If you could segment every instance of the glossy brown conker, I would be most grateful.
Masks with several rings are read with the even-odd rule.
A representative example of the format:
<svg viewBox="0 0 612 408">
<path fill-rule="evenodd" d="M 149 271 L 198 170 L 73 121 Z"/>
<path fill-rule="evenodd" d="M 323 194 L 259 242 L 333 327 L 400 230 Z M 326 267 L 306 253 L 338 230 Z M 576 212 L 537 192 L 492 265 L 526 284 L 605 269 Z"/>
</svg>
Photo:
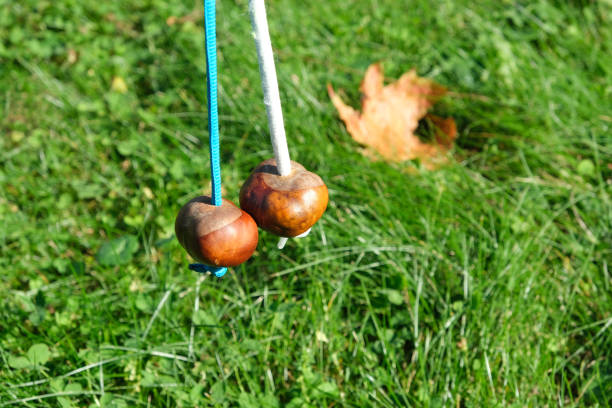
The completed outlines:
<svg viewBox="0 0 612 408">
<path fill-rule="evenodd" d="M 279 175 L 275 159 L 268 159 L 257 166 L 242 187 L 240 191 L 240 205 L 242 209 L 251 215 L 259 227 L 282 237 L 295 237 L 305 232 L 315 224 L 323 214 L 327 206 L 328 200 L 328 190 L 322 179 L 317 174 L 307 171 L 301 164 L 291 161 L 291 174 L 284 176 Z"/>
<path fill-rule="evenodd" d="M 253 254 L 258 242 L 258 232 L 256 223 L 249 214 L 243 211 L 230 201 L 224 199 L 221 206 L 213 206 L 211 197 L 205 196 L 200 196 L 193 199 L 183 206 L 177 216 L 175 224 L 175 231 L 179 242 L 193 258 L 203 263 L 213 266 L 223 267 L 236 266 L 246 261 Z"/>
</svg>

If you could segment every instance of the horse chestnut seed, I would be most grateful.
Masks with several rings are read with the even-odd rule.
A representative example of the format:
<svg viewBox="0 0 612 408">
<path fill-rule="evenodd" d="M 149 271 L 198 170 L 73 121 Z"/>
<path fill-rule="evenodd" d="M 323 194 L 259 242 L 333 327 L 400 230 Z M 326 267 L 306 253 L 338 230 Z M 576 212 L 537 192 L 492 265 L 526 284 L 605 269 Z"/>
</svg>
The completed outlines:
<svg viewBox="0 0 612 408">
<path fill-rule="evenodd" d="M 258 234 L 257 225 L 249 214 L 243 211 L 230 201 L 222 199 L 222 206 L 213 206 L 211 197 L 201 196 L 193 199 L 181 208 L 176 218 L 175 227 L 176 235 L 180 243 L 193 258 L 208 265 L 225 267 L 236 266 L 246 261 L 253 254 L 258 242 Z"/>
<path fill-rule="evenodd" d="M 319 176 L 306 170 L 302 165 L 296 162 L 291 161 L 291 174 L 284 176 L 279 175 L 275 159 L 270 159 L 258 164 L 240 190 L 240 204 L 242 209 L 251 215 L 259 227 L 282 237 L 294 237 L 303 233 L 313 226 L 318 219 L 323 215 L 328 203 L 328 189 Z"/>
</svg>

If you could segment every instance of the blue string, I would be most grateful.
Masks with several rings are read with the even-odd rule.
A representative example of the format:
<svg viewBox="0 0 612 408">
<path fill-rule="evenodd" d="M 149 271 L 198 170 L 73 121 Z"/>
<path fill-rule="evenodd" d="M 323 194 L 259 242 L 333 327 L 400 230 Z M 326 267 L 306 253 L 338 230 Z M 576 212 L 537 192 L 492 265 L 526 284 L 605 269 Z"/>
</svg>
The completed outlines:
<svg viewBox="0 0 612 408">
<path fill-rule="evenodd" d="M 214 206 L 222 206 L 221 184 L 220 153 L 217 90 L 218 86 L 217 81 L 216 29 L 215 5 L 215 0 L 204 0 L 205 47 L 206 52 L 207 74 L 208 123 L 209 137 L 209 148 L 211 164 L 212 194 L 212 200 Z M 212 272 L 218 277 L 222 277 L 227 272 L 227 268 L 210 266 L 202 264 L 190 264 L 188 269 L 201 273 Z"/>
<path fill-rule="evenodd" d="M 210 144 L 209 142 L 211 164 L 212 192 L 212 201 L 215 206 L 222 205 L 219 142 L 218 105 L 217 98 L 217 66 L 216 43 L 216 31 L 215 0 L 204 0 L 205 43 L 207 67 L 207 82 L 208 112 L 209 120 L 208 125 Z"/>
<path fill-rule="evenodd" d="M 216 277 L 220 277 L 224 276 L 227 271 L 227 268 L 223 267 L 216 267 L 210 266 L 203 264 L 190 264 L 189 269 L 199 273 L 205 273 L 209 272 L 213 273 Z"/>
</svg>

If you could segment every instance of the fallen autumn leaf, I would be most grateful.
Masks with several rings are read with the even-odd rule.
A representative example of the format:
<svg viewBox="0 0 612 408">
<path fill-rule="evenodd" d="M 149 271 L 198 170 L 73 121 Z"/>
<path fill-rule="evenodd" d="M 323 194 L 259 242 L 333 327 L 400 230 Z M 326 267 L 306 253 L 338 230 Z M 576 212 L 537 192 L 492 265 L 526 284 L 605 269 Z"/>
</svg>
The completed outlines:
<svg viewBox="0 0 612 408">
<path fill-rule="evenodd" d="M 368 68 L 360 87 L 363 96 L 361 113 L 344 103 L 328 83 L 328 94 L 354 140 L 377 151 L 384 159 L 391 161 L 399 161 L 421 159 L 428 168 L 433 168 L 442 158 L 444 153 L 449 150 L 457 136 L 456 124 L 452 118 L 443 118 L 426 113 L 440 97 L 446 93 L 446 89 L 428 79 L 419 77 L 414 70 L 405 73 L 397 81 L 386 86 L 383 83 L 384 78 L 381 65 L 377 62 Z M 427 116 L 438 130 L 434 143 L 423 143 L 415 133 L 421 119 Z"/>
</svg>

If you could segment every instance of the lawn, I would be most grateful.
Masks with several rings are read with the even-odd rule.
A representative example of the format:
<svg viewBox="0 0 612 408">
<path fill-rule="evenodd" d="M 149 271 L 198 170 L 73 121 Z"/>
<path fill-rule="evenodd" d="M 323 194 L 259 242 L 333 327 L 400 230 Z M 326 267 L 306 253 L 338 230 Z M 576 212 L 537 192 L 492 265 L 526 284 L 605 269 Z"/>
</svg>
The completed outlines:
<svg viewBox="0 0 612 408">
<path fill-rule="evenodd" d="M 319 174 L 328 184 L 331 204 L 308 238 L 290 241 L 282 252 L 276 249 L 276 237 L 262 231 L 255 256 L 220 279 L 188 271 L 189 259 L 174 237 L 174 219 L 180 207 L 192 197 L 210 191 L 202 6 L 190 0 L 97 1 L 91 0 L 0 0 L 0 383 L 0 406 L 51 407 L 197 407 L 596 406 L 612 406 L 612 5 L 611 1 L 326 0 L 269 0 L 268 13 L 292 158 Z M 430 172 L 416 162 L 393 164 L 367 159 L 347 132 L 326 94 L 329 82 L 354 106 L 359 106 L 359 84 L 367 66 L 380 60 L 391 79 L 412 68 L 452 90 L 433 111 L 456 119 L 460 134 L 449 164 Z M 222 174 L 225 197 L 237 202 L 239 189 L 254 165 L 272 156 L 246 0 L 218 1 L 218 18 Z"/>
</svg>

